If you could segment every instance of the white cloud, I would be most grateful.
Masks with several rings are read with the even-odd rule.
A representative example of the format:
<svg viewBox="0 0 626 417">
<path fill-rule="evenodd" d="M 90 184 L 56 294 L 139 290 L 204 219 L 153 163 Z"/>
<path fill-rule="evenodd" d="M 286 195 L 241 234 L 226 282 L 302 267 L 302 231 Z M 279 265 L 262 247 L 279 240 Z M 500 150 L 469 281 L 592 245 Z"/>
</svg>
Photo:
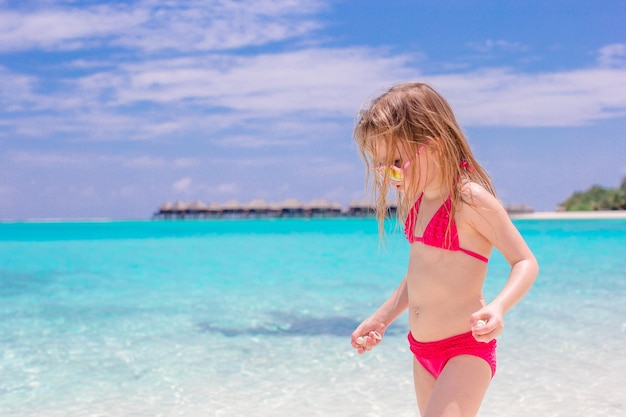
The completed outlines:
<svg viewBox="0 0 626 417">
<path fill-rule="evenodd" d="M 28 9 L 0 10 L 0 50 L 10 51 L 34 49 L 55 49 L 62 50 L 87 48 L 96 45 L 119 46 L 147 51 L 174 50 L 178 51 L 205 50 L 221 50 L 269 43 L 299 37 L 316 29 L 320 25 L 310 17 L 322 8 L 323 4 L 315 0 L 301 1 L 289 1 L 279 0 L 215 1 L 191 0 L 176 3 L 150 0 L 113 5 L 103 4 L 78 9 L 69 5 L 52 7 L 44 3 L 38 6 L 33 5 Z"/>
<path fill-rule="evenodd" d="M 206 190 L 212 193 L 219 194 L 224 194 L 228 195 L 233 194 L 237 194 L 239 191 L 239 186 L 233 183 L 221 183 L 214 187 L 210 187 Z"/>
<path fill-rule="evenodd" d="M 186 58 L 130 64 L 120 68 L 118 76 L 96 76 L 100 79 L 108 79 L 108 83 L 101 84 L 92 82 L 94 77 L 78 80 L 90 96 L 98 93 L 92 89 L 113 89 L 117 92 L 115 104 L 124 105 L 146 101 L 160 103 L 169 103 L 190 100 L 202 105 L 254 112 L 259 115 L 280 114 L 288 112 L 314 111 L 319 113 L 352 115 L 362 99 L 363 86 L 388 84 L 416 73 L 405 66 L 409 57 L 403 56 L 390 57 L 365 48 L 348 48 L 344 49 L 308 49 L 291 52 L 240 57 L 210 55 L 198 58 Z"/>
<path fill-rule="evenodd" d="M 86 10 L 58 9 L 52 9 L 20 12 L 4 10 L 0 12 L 0 50 L 11 51 L 34 49 L 56 49 L 67 50 L 85 48 L 100 39 L 114 35 L 127 28 L 135 26 L 148 18 L 144 13 L 123 11 L 104 6 L 101 6 Z"/>
<path fill-rule="evenodd" d="M 364 48 L 350 49 L 309 49 L 292 52 L 243 57 L 215 55 L 165 60 L 149 60 L 143 63 L 123 64 L 108 72 L 102 71 L 75 79 L 64 79 L 61 89 L 44 94 L 35 92 L 34 81 L 14 94 L 12 100 L 16 102 L 27 100 L 34 104 L 26 111 L 13 116 L 15 131 L 26 136 L 49 135 L 53 132 L 84 134 L 84 140 L 115 140 L 146 139 L 198 129 L 208 132 L 249 123 L 268 125 L 267 120 L 273 119 L 272 126 L 291 124 L 302 130 L 308 130 L 307 122 L 324 117 L 352 117 L 364 100 L 364 86 L 388 85 L 415 72 L 406 67 L 407 57 L 389 57 Z M 242 146 L 263 142 L 276 143 L 277 138 L 255 137 L 255 143 L 245 140 L 245 134 L 236 141 Z M 134 106 L 142 107 L 146 103 L 150 103 L 150 111 L 133 110 Z M 288 114 L 299 114 L 298 120 L 289 121 Z M 36 109 L 38 114 L 28 112 Z"/>
<path fill-rule="evenodd" d="M 314 21 L 309 19 L 309 15 L 319 10 L 321 6 L 316 1 L 303 1 L 257 0 L 253 1 L 222 1 L 216 2 L 190 1 L 171 7 L 163 6 L 163 2 L 153 1 L 143 2 L 140 6 L 150 12 L 150 24 L 141 26 L 134 31 L 122 35 L 117 42 L 122 45 L 149 51 L 155 50 L 174 49 L 179 51 L 198 50 L 219 50 L 258 45 L 294 38 L 310 32 L 320 25 Z"/>
<path fill-rule="evenodd" d="M 42 71 L 41 77 L 17 73 L 1 67 L 0 103 L 5 111 L 0 116 L 1 135 L 48 136 L 53 133 L 84 140 L 123 140 L 150 139 L 199 131 L 216 132 L 234 125 L 240 130 L 240 134 L 211 137 L 216 144 L 240 147 L 280 146 L 285 143 L 276 133 L 278 124 L 295 117 L 302 130 L 318 127 L 323 119 L 352 120 L 363 103 L 396 81 L 425 78 L 448 96 L 465 125 L 547 126 L 580 125 L 625 114 L 626 44 L 610 44 L 598 51 L 598 67 L 549 73 L 524 74 L 509 69 L 493 68 L 426 76 L 413 66 L 415 56 L 393 55 L 383 50 L 362 47 L 330 48 L 302 46 L 272 53 L 235 55 L 226 51 L 242 47 L 296 39 L 315 41 L 305 37 L 320 27 L 317 14 L 326 6 L 321 0 L 271 0 L 166 2 L 159 0 L 139 0 L 123 3 L 92 3 L 88 6 L 72 2 L 31 2 L 28 8 L 0 9 L 0 50 L 57 49 L 123 46 L 130 53 L 107 60 L 106 53 L 91 60 L 83 58 L 60 64 L 86 75 L 55 78 Z M 525 45 L 500 39 L 489 39 L 472 47 L 483 52 L 525 50 Z M 253 120 L 265 120 L 266 128 Z M 245 128 L 255 125 L 252 134 Z M 144 55 L 146 51 L 160 53 Z"/>
<path fill-rule="evenodd" d="M 116 190 L 111 194 L 115 197 L 119 196 L 120 197 L 128 197 L 133 196 L 137 194 L 137 187 L 133 186 L 123 186 Z"/>
<path fill-rule="evenodd" d="M 7 162 L 17 166 L 31 166 L 43 168 L 48 167 L 65 167 L 93 169 L 97 167 L 119 169 L 125 168 L 145 170 L 147 169 L 168 168 L 185 169 L 199 165 L 201 162 L 198 158 L 178 157 L 171 158 L 157 157 L 151 155 L 131 156 L 112 154 L 102 154 L 71 152 L 65 152 L 51 151 L 47 152 L 41 151 L 34 151 L 14 150 L 7 154 Z"/>
<path fill-rule="evenodd" d="M 626 116 L 626 69 L 592 68 L 590 69 L 538 74 L 521 74 L 506 70 L 487 70 L 470 73 L 427 77 L 434 86 L 442 91 L 452 104 L 464 125 L 515 126 L 574 126 L 587 124 L 600 120 Z"/>
<path fill-rule="evenodd" d="M 185 193 L 189 192 L 192 186 L 193 180 L 189 177 L 185 177 L 178 180 L 172 184 L 172 188 L 175 192 L 180 193 Z"/>
<path fill-rule="evenodd" d="M 114 158 L 119 159 L 124 166 L 132 168 L 144 169 L 163 168 L 188 168 L 199 165 L 200 161 L 194 158 L 174 158 L 170 160 L 160 157 L 156 157 L 148 155 L 141 156 L 128 158 L 126 157 Z"/>
<path fill-rule="evenodd" d="M 0 78 L 2 81 L 0 84 L 0 104 L 4 112 L 18 112 L 29 109 L 37 106 L 37 95 L 33 92 L 34 86 L 38 80 L 36 77 L 13 72 L 4 67 L 0 66 Z"/>
<path fill-rule="evenodd" d="M 622 68 L 626 66 L 626 44 L 612 44 L 604 47 L 600 49 L 598 56 L 598 61 L 601 66 L 613 67 L 617 66 Z"/>
<path fill-rule="evenodd" d="M 172 185 L 172 189 L 176 194 L 192 195 L 196 196 L 201 195 L 209 195 L 230 196 L 238 194 L 240 191 L 240 186 L 233 182 L 225 183 L 205 184 L 196 182 L 190 177 L 185 177 L 175 181 Z"/>
<path fill-rule="evenodd" d="M 73 166 L 87 166 L 89 163 L 89 159 L 79 155 L 73 155 L 56 152 L 38 152 L 16 151 L 12 151 L 9 155 L 9 160 L 13 163 L 19 165 L 28 165 L 40 167 L 51 167 L 60 166 L 64 167 Z"/>
<path fill-rule="evenodd" d="M 527 46 L 518 42 L 514 42 L 506 41 L 501 39 L 497 40 L 489 39 L 481 43 L 474 42 L 468 44 L 469 47 L 479 52 L 483 53 L 487 53 L 491 52 L 495 50 L 501 50 L 507 52 L 516 52 L 525 51 L 528 49 Z"/>
<path fill-rule="evenodd" d="M 132 158 L 128 158 L 124 161 L 124 165 L 133 168 L 145 169 L 146 168 L 150 169 L 151 168 L 159 168 L 165 166 L 167 162 L 163 158 L 159 158 L 145 155 L 146 156 L 141 156 Z"/>
<path fill-rule="evenodd" d="M 199 165 L 200 164 L 200 160 L 193 158 L 175 158 L 173 161 L 172 165 L 177 168 L 187 168 Z"/>
<path fill-rule="evenodd" d="M 299 144 L 305 144 L 304 140 L 288 142 L 284 140 L 267 137 L 247 135 L 230 135 L 214 141 L 212 142 L 222 147 L 235 148 L 248 148 L 255 149 L 278 146 L 291 146 Z"/>
<path fill-rule="evenodd" d="M 598 120 L 624 116 L 626 109 L 626 67 L 603 67 L 546 73 L 525 74 L 506 69 L 488 68 L 477 71 L 425 76 L 409 66 L 408 56 L 389 56 L 379 51 L 360 48 L 312 49 L 277 54 L 235 58 L 210 56 L 201 58 L 155 61 L 125 66 L 111 84 L 88 91 L 86 95 L 98 95 L 98 88 L 115 89 L 117 105 L 131 105 L 138 102 L 151 102 L 167 105 L 174 103 L 193 103 L 197 107 L 230 109 L 241 117 L 277 117 L 284 119 L 286 114 L 299 113 L 305 123 L 323 116 L 353 117 L 366 99 L 395 82 L 407 79 L 425 79 L 445 91 L 466 123 L 473 125 L 552 126 L 582 125 Z M 172 131 L 183 127 L 172 122 L 169 126 Z"/>
<path fill-rule="evenodd" d="M 351 124 L 361 104 L 395 82 L 409 79 L 430 81 L 450 99 L 464 125 L 517 126 L 574 126 L 626 115 L 625 44 L 607 45 L 598 52 L 598 67 L 565 71 L 528 74 L 504 68 L 490 68 L 425 75 L 414 65 L 416 56 L 390 54 L 387 50 L 362 47 L 329 48 L 304 46 L 293 42 L 275 52 L 234 54 L 232 49 L 274 42 L 301 40 L 314 44 L 316 40 L 306 36 L 320 26 L 317 14 L 325 5 L 320 1 L 273 0 L 164 2 L 160 0 L 140 0 L 78 7 L 75 2 L 39 2 L 29 10 L 0 10 L 0 50 L 56 49 L 124 46 L 125 54 L 112 57 L 103 52 L 57 65 L 53 74 L 70 67 L 74 70 L 59 77 L 42 70 L 40 77 L 22 74 L 0 67 L 0 75 L 6 82 L 0 83 L 0 137 L 61 137 L 65 140 L 152 140 L 165 137 L 186 140 L 205 139 L 221 146 L 245 148 L 282 146 L 311 140 L 307 132 L 319 132 L 322 125 L 333 123 Z M 525 49 L 523 44 L 496 39 L 473 46 L 485 52 L 496 50 L 517 51 Z M 166 161 L 140 160 L 129 163 L 150 165 Z M 287 121 L 298 128 L 283 128 Z"/>
</svg>

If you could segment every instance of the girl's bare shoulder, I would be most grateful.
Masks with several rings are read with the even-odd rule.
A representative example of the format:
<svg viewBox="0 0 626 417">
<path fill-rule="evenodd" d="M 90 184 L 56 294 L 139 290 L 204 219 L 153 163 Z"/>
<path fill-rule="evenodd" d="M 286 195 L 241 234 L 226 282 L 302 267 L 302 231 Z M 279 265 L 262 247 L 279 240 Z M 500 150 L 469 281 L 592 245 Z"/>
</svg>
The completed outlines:
<svg viewBox="0 0 626 417">
<path fill-rule="evenodd" d="M 470 181 L 464 181 L 460 187 L 461 194 L 463 198 L 467 203 L 472 204 L 480 205 L 481 204 L 500 204 L 496 197 L 480 184 L 476 182 Z"/>
<path fill-rule="evenodd" d="M 463 202 L 461 210 L 458 217 L 466 231 L 473 231 L 484 238 L 485 241 L 494 246 L 498 242 L 503 230 L 508 230 L 510 219 L 504 207 L 498 199 L 480 184 L 468 181 L 462 185 L 461 194 Z"/>
<path fill-rule="evenodd" d="M 500 201 L 484 187 L 478 183 L 470 181 L 466 181 L 461 186 L 461 194 L 463 202 L 463 210 L 465 214 L 471 217 L 474 215 L 482 217 L 497 214 L 502 215 L 506 215 L 506 211 Z"/>
</svg>

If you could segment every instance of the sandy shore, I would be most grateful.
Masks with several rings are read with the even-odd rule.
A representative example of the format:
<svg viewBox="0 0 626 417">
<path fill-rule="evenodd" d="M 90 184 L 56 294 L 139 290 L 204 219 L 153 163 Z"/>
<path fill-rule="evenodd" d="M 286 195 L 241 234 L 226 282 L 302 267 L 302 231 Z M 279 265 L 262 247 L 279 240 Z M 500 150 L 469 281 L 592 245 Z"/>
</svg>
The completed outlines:
<svg viewBox="0 0 626 417">
<path fill-rule="evenodd" d="M 539 220 L 548 219 L 626 219 L 626 210 L 618 210 L 612 211 L 606 210 L 608 211 L 564 211 L 523 213 L 515 214 L 511 214 L 510 217 L 514 219 L 535 219 Z"/>
</svg>

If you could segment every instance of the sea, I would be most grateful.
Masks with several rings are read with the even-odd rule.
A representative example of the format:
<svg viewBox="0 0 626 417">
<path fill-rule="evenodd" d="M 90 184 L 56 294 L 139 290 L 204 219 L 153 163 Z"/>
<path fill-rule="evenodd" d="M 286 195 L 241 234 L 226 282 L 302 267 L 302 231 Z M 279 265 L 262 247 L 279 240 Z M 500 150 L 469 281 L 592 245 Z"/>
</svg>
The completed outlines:
<svg viewBox="0 0 626 417">
<path fill-rule="evenodd" d="M 278 416 L 418 416 L 412 381 L 412 357 L 406 341 L 406 314 L 389 328 L 381 345 L 365 355 L 358 355 L 350 345 L 350 332 L 391 294 L 406 272 L 409 246 L 391 223 L 385 241 L 379 241 L 376 220 L 369 218 L 337 218 L 329 219 L 252 219 L 38 222 L 0 222 L 0 417 Z M 516 219 L 515 223 L 540 261 L 540 274 L 530 293 L 505 317 L 505 329 L 498 341 L 498 369 L 478 415 L 486 417 L 567 416 L 626 417 L 626 219 L 548 220 Z M 506 283 L 509 266 L 500 254 L 491 257 L 485 289 L 486 300 L 493 298 Z"/>
</svg>

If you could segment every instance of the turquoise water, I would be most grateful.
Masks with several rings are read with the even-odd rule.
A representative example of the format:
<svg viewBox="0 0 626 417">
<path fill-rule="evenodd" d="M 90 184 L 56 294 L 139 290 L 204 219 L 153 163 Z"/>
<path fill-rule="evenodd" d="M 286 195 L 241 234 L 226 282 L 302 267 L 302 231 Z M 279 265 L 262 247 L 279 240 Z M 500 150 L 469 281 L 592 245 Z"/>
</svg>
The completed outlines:
<svg viewBox="0 0 626 417">
<path fill-rule="evenodd" d="M 381 346 L 366 356 L 355 355 L 349 343 L 350 332 L 391 293 L 405 272 L 408 247 L 399 234 L 391 235 L 385 246 L 380 246 L 374 219 L 262 220 L 48 223 L 0 223 L 0 415 L 4 417 L 58 416 L 417 416 L 412 385 L 410 353 L 405 342 L 407 327 L 403 316 L 390 328 Z M 499 339 L 499 368 L 483 406 L 480 416 L 611 416 L 626 415 L 626 400 L 622 390 L 626 368 L 626 220 L 520 220 L 515 222 L 540 260 L 540 277 L 528 296 L 507 316 L 505 333 Z M 508 266 L 497 253 L 491 260 L 485 293 L 489 300 L 505 283 Z"/>
</svg>

